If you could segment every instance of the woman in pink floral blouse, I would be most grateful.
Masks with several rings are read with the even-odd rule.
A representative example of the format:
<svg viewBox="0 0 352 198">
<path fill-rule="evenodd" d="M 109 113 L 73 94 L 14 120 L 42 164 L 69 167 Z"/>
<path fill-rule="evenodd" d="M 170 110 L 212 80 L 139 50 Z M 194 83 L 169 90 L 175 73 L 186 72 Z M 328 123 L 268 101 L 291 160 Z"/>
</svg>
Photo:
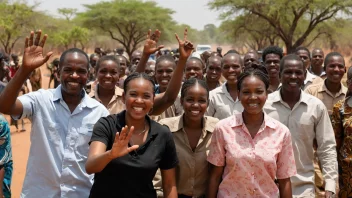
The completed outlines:
<svg viewBox="0 0 352 198">
<path fill-rule="evenodd" d="M 208 160 L 212 166 L 210 174 L 208 193 L 208 198 L 234 198 L 239 197 L 244 198 L 248 197 L 255 198 L 263 197 L 276 198 L 280 195 L 281 198 L 285 198 L 292 197 L 290 177 L 296 174 L 296 169 L 292 147 L 291 136 L 287 127 L 265 114 L 262 109 L 267 99 L 269 83 L 267 75 L 265 71 L 261 69 L 255 69 L 253 70 L 248 70 L 241 74 L 238 80 L 239 99 L 244 107 L 244 111 L 220 121 L 217 125 L 213 133 Z M 276 178 L 278 181 L 278 186 L 274 183 Z"/>
</svg>

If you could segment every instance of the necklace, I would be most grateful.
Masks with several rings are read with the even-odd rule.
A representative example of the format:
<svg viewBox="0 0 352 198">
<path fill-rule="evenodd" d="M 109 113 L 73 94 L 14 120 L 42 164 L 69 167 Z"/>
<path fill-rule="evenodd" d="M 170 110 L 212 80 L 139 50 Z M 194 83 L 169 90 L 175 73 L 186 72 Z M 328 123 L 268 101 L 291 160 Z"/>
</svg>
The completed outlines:
<svg viewBox="0 0 352 198">
<path fill-rule="evenodd" d="M 141 132 L 137 134 L 139 136 L 144 133 L 146 132 L 146 126 L 147 124 L 145 120 L 145 123 L 143 131 L 141 131 Z"/>
</svg>

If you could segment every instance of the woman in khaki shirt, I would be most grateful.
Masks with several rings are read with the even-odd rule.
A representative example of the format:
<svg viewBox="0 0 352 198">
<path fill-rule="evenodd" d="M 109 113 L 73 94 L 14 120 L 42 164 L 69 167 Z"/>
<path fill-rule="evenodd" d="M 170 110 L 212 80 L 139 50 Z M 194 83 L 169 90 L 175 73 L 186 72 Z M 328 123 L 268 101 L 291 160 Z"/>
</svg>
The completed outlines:
<svg viewBox="0 0 352 198">
<path fill-rule="evenodd" d="M 184 114 L 180 116 L 161 120 L 160 124 L 168 126 L 173 135 L 179 160 L 179 163 L 176 168 L 176 176 L 177 190 L 180 198 L 205 197 L 208 179 L 209 175 L 208 170 L 208 164 L 207 160 L 208 148 L 210 143 L 213 130 L 219 119 L 211 117 L 204 116 L 209 102 L 209 91 L 205 81 L 195 78 L 191 78 L 184 82 L 181 91 L 181 103 L 184 110 Z"/>
<path fill-rule="evenodd" d="M 95 69 L 96 73 L 96 77 L 98 81 L 97 85 L 89 95 L 93 98 L 102 103 L 108 110 L 112 114 L 116 114 L 120 112 L 125 109 L 125 105 L 123 103 L 122 98 L 123 90 L 116 85 L 119 80 L 119 66 L 118 61 L 115 56 L 104 56 L 99 59 L 96 65 Z"/>
</svg>

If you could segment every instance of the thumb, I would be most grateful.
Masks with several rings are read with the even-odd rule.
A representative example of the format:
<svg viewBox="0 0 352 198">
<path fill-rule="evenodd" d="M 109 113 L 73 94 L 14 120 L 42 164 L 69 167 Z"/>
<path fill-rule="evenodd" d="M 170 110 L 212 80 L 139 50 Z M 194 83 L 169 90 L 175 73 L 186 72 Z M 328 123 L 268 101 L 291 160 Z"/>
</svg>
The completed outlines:
<svg viewBox="0 0 352 198">
<path fill-rule="evenodd" d="M 157 51 L 161 50 L 160 49 L 164 48 L 164 45 L 160 45 L 159 47 L 158 45 Z"/>
<path fill-rule="evenodd" d="M 43 62 L 44 60 L 43 64 L 48 61 L 51 56 L 52 56 L 53 52 L 48 52 L 44 58 Z"/>
<path fill-rule="evenodd" d="M 139 148 L 139 145 L 134 145 L 132 146 L 127 148 L 127 151 L 130 152 L 135 150 Z"/>
</svg>

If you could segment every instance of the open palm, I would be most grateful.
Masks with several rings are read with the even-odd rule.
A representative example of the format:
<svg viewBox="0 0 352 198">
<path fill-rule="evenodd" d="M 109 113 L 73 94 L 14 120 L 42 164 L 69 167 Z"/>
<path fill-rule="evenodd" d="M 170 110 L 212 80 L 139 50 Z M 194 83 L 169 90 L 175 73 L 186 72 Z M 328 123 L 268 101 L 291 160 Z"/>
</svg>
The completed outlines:
<svg viewBox="0 0 352 198">
<path fill-rule="evenodd" d="M 110 152 L 110 157 L 113 159 L 123 156 L 134 150 L 138 149 L 139 145 L 134 145 L 130 147 L 128 145 L 134 131 L 134 127 L 132 126 L 129 130 L 127 126 L 126 126 L 122 128 L 121 133 L 116 133 L 115 139 L 111 149 Z"/>
<path fill-rule="evenodd" d="M 44 36 L 40 42 L 41 32 L 41 30 L 40 30 L 36 32 L 36 37 L 34 41 L 34 32 L 32 31 L 29 38 L 27 37 L 25 41 L 25 47 L 23 59 L 23 67 L 27 69 L 33 70 L 39 67 L 48 61 L 48 60 L 53 53 L 52 52 L 48 52 L 44 57 L 43 54 L 43 48 L 45 44 L 48 35 L 44 35 Z"/>
<path fill-rule="evenodd" d="M 164 47 L 163 45 L 157 46 L 157 43 L 160 37 L 161 33 L 158 29 L 152 34 L 151 35 L 151 30 L 148 31 L 147 38 L 144 45 L 143 53 L 149 55 L 153 54 L 158 51 Z"/>
</svg>

